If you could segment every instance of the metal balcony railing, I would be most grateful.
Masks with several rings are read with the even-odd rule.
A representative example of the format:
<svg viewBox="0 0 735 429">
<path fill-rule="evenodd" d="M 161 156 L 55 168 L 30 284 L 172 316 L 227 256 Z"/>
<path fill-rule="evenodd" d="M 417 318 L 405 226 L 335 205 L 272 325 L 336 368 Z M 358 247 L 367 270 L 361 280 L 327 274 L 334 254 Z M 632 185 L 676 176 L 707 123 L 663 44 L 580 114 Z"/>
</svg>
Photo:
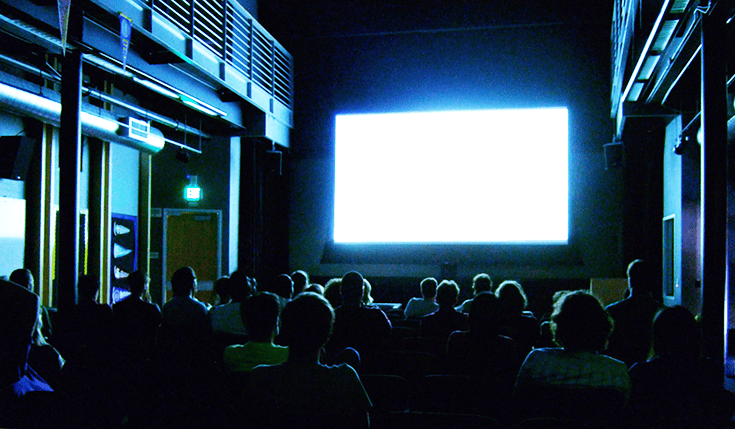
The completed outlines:
<svg viewBox="0 0 735 429">
<path fill-rule="evenodd" d="M 293 63 L 291 55 L 254 20 L 246 10 L 235 0 L 147 0 L 150 8 L 166 18 L 183 32 L 203 45 L 219 58 L 239 71 L 286 106 L 293 108 Z"/>
</svg>

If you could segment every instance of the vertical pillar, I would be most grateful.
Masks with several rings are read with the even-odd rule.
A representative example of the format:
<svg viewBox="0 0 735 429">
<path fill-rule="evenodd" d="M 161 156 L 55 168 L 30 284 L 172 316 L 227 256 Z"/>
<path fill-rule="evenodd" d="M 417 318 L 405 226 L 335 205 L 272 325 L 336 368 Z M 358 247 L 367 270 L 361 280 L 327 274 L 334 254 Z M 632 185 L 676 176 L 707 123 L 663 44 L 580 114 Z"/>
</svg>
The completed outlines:
<svg viewBox="0 0 735 429">
<path fill-rule="evenodd" d="M 139 154 L 139 193 L 137 247 L 138 247 L 138 253 L 137 268 L 144 271 L 150 275 L 150 235 L 151 213 L 151 169 L 152 171 L 151 155 L 143 152 Z"/>
<path fill-rule="evenodd" d="M 727 274 L 726 228 L 727 216 L 727 114 L 726 34 L 725 23 L 719 7 L 715 6 L 713 12 L 704 15 L 702 20 L 701 83 L 702 124 L 704 135 L 701 151 L 701 172 L 702 244 L 701 250 L 703 351 L 706 356 L 720 363 L 724 362 L 725 298 Z"/>
<path fill-rule="evenodd" d="M 239 217 L 239 236 L 238 269 L 244 269 L 250 275 L 258 277 L 261 273 L 262 227 L 262 187 L 261 172 L 258 166 L 258 143 L 256 139 L 248 138 L 241 138 L 240 198 Z"/>
<path fill-rule="evenodd" d="M 81 124 L 80 120 L 81 106 L 82 70 L 81 52 L 76 49 L 67 49 L 63 62 L 62 74 L 60 142 L 59 153 L 59 216 L 57 252 L 57 275 L 59 290 L 59 310 L 66 311 L 77 303 L 77 288 L 79 261 L 79 187 L 81 151 Z"/>
<path fill-rule="evenodd" d="M 110 151 L 110 142 L 94 139 L 89 139 L 89 214 L 88 218 L 89 234 L 89 259 L 88 274 L 99 278 L 101 286 L 100 298 L 102 302 L 107 302 L 110 288 L 110 265 L 109 261 L 110 237 Z"/>
<path fill-rule="evenodd" d="M 35 279 L 35 293 L 42 297 L 42 263 L 43 223 L 44 207 L 43 202 L 45 173 L 44 154 L 45 149 L 44 132 L 44 124 L 27 118 L 24 123 L 26 130 L 26 135 L 36 141 L 30 165 L 25 180 L 25 186 L 26 216 L 24 266 L 32 271 Z M 41 304 L 48 305 L 47 301 Z"/>
</svg>

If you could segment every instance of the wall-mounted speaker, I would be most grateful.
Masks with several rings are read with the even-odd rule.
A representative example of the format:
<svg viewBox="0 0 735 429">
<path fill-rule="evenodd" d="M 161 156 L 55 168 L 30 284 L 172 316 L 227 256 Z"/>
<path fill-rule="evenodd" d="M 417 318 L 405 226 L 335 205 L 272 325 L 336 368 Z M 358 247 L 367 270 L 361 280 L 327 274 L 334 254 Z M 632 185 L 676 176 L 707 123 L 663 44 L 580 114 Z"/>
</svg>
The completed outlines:
<svg viewBox="0 0 735 429">
<path fill-rule="evenodd" d="M 605 168 L 608 170 L 620 168 L 624 166 L 624 146 L 622 142 L 613 142 L 604 145 Z"/>
<path fill-rule="evenodd" d="M 0 178 L 16 180 L 24 180 L 32 157 L 35 144 L 35 139 L 19 136 L 0 136 Z"/>
</svg>

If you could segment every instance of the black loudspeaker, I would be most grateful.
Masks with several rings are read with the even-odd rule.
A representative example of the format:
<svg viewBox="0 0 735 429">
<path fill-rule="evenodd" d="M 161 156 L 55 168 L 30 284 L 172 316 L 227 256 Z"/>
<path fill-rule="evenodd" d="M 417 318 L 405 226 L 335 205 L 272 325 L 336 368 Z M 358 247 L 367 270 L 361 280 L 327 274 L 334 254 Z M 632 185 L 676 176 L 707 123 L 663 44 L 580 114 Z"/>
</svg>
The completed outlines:
<svg viewBox="0 0 735 429">
<path fill-rule="evenodd" d="M 266 164 L 269 171 L 274 174 L 280 176 L 282 175 L 282 152 L 277 150 L 266 151 Z"/>
<path fill-rule="evenodd" d="M 0 178 L 16 180 L 24 180 L 29 165 L 32 157 L 35 144 L 35 139 L 19 136 L 0 136 Z"/>
<path fill-rule="evenodd" d="M 623 167 L 624 159 L 624 146 L 622 142 L 612 142 L 604 145 L 605 168 L 608 170 L 615 169 Z"/>
</svg>

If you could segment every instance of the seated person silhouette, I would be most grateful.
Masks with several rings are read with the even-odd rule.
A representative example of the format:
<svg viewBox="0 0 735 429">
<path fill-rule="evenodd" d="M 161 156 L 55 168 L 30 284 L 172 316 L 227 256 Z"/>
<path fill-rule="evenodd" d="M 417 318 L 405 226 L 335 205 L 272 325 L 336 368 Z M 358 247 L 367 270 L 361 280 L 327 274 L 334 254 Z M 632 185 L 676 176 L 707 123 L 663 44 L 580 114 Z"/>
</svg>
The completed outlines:
<svg viewBox="0 0 735 429">
<path fill-rule="evenodd" d="M 539 335 L 539 325 L 537 320 L 530 311 L 525 311 L 527 306 L 527 297 L 522 287 L 519 282 L 511 280 L 506 280 L 501 283 L 496 290 L 495 294 L 499 301 L 501 313 L 501 334 L 507 336 L 516 340 L 519 353 L 523 356 L 527 355 L 538 341 Z"/>
<path fill-rule="evenodd" d="M 347 364 L 328 366 L 319 363 L 320 351 L 329 338 L 334 319 L 334 312 L 326 299 L 314 293 L 307 292 L 301 294 L 285 305 L 281 317 L 281 333 L 290 350 L 286 363 L 272 366 L 266 365 L 256 367 L 250 375 L 250 403 L 248 407 L 257 426 L 313 428 L 321 427 L 368 428 L 368 412 L 372 404 L 355 370 Z"/>
<path fill-rule="evenodd" d="M 179 373 L 189 370 L 195 370 L 200 371 L 212 361 L 211 349 L 212 333 L 206 306 L 194 297 L 197 286 L 197 280 L 194 270 L 190 267 L 183 267 L 175 271 L 171 279 L 171 285 L 174 296 L 164 304 L 162 311 L 162 321 L 158 337 L 158 347 L 167 368 Z"/>
<path fill-rule="evenodd" d="M 467 314 L 469 314 L 470 310 L 471 303 L 474 297 L 483 292 L 493 292 L 493 282 L 491 278 L 488 274 L 484 273 L 480 273 L 475 275 L 472 282 L 472 290 L 473 298 L 470 298 L 464 301 L 460 305 L 456 307 L 457 311 Z"/>
<path fill-rule="evenodd" d="M 651 354 L 651 328 L 654 317 L 663 306 L 653 297 L 653 289 L 655 285 L 651 277 L 651 269 L 645 261 L 638 259 L 630 263 L 627 270 L 630 297 L 609 305 L 606 309 L 614 321 L 614 327 L 609 339 L 607 354 L 625 362 L 630 368 L 634 363 L 647 361 Z"/>
<path fill-rule="evenodd" d="M 342 304 L 341 286 L 342 278 L 333 278 L 328 280 L 324 287 L 323 295 L 334 309 L 339 308 Z"/>
<path fill-rule="evenodd" d="M 288 356 L 288 348 L 273 343 L 277 331 L 280 309 L 279 299 L 274 294 L 267 292 L 261 292 L 247 299 L 242 305 L 243 321 L 249 334 L 249 341 L 243 345 L 237 344 L 229 346 L 224 350 L 223 360 L 226 369 L 230 372 L 250 372 L 255 367 L 262 364 L 279 364 L 285 362 Z"/>
<path fill-rule="evenodd" d="M 310 281 L 309 276 L 307 272 L 303 270 L 295 270 L 290 276 L 293 282 L 293 296 L 297 295 L 302 292 L 310 285 Z"/>
<path fill-rule="evenodd" d="M 290 301 L 294 294 L 294 282 L 288 274 L 279 274 L 274 280 L 272 284 L 271 290 L 277 297 L 282 308 L 289 301 Z"/>
<path fill-rule="evenodd" d="M 497 298 L 491 292 L 482 292 L 474 298 L 469 316 L 469 331 L 456 331 L 451 334 L 447 346 L 447 354 L 454 373 L 470 376 L 477 391 L 482 393 L 476 396 L 483 409 L 491 410 L 496 413 L 506 409 L 522 359 L 517 352 L 516 341 L 500 334 L 500 306 Z"/>
<path fill-rule="evenodd" d="M 219 305 L 209 310 L 209 316 L 213 332 L 218 335 L 233 336 L 239 336 L 246 335 L 247 331 L 243 323 L 240 313 L 241 305 L 256 289 L 256 284 L 254 279 L 246 275 L 244 271 L 237 270 L 231 274 L 228 286 L 229 294 L 231 298 L 231 302 Z"/>
<path fill-rule="evenodd" d="M 113 320 L 118 341 L 117 348 L 126 360 L 136 364 L 141 364 L 151 359 L 155 348 L 156 335 L 162 319 L 161 311 L 157 304 L 151 303 L 148 290 L 150 279 L 144 271 L 136 270 L 129 275 L 127 279 L 130 295 L 113 306 Z"/>
<path fill-rule="evenodd" d="M 344 275 L 341 282 L 342 305 L 334 311 L 335 315 L 334 328 L 332 335 L 327 345 L 328 356 L 333 357 L 342 350 L 348 347 L 355 348 L 360 355 L 383 349 L 388 343 L 392 327 L 391 323 L 387 316 L 380 308 L 363 304 L 364 283 L 362 275 L 354 270 Z"/>
<path fill-rule="evenodd" d="M 469 328 L 468 315 L 460 312 L 454 308 L 459 294 L 459 288 L 456 282 L 452 280 L 443 280 L 438 286 L 436 300 L 440 308 L 437 311 L 424 317 L 421 322 L 420 329 L 420 336 L 425 337 L 443 338 L 445 342 L 453 331 L 464 331 Z"/>
<path fill-rule="evenodd" d="M 10 274 L 9 279 L 12 282 L 24 287 L 33 293 L 35 284 L 33 273 L 28 269 L 24 268 L 20 268 L 15 270 Z M 41 304 L 42 322 L 42 334 L 47 341 L 51 341 L 52 337 L 51 312 L 47 306 Z"/>
<path fill-rule="evenodd" d="M 438 285 L 436 279 L 432 277 L 428 277 L 421 280 L 420 287 L 422 298 L 411 298 L 408 302 L 404 311 L 405 318 L 421 318 L 436 311 L 439 307 L 436 301 L 436 290 Z"/>
<path fill-rule="evenodd" d="M 213 289 L 217 297 L 216 302 L 213 308 L 218 306 L 227 304 L 231 302 L 230 285 L 230 280 L 229 276 L 223 276 L 214 281 Z"/>
<path fill-rule="evenodd" d="M 722 379 L 722 367 L 709 360 L 700 357 L 700 329 L 692 313 L 684 307 L 677 306 L 663 309 L 653 321 L 653 344 L 655 356 L 651 361 L 635 363 L 630 370 L 632 389 L 629 403 L 631 412 L 631 428 L 716 428 L 729 427 L 730 419 L 734 411 L 732 394 L 724 389 Z"/>
<path fill-rule="evenodd" d="M 54 344 L 68 362 L 65 369 L 74 370 L 77 377 L 84 378 L 93 374 L 102 379 L 115 353 L 111 350 L 112 342 L 112 309 L 110 305 L 98 302 L 100 287 L 100 281 L 98 277 L 90 275 L 81 275 L 77 282 L 78 303 L 68 311 L 59 313 L 57 327 L 54 334 Z"/>
<path fill-rule="evenodd" d="M 568 417 L 583 419 L 608 419 L 617 417 L 630 390 L 631 384 L 626 365 L 622 362 L 600 353 L 605 347 L 612 325 L 610 318 L 597 298 L 586 291 L 569 292 L 556 303 L 552 317 L 555 340 L 562 348 L 542 348 L 531 351 L 526 358 L 518 374 L 513 395 L 513 401 L 520 416 Z"/>
<path fill-rule="evenodd" d="M 52 388 L 28 364 L 28 357 L 34 331 L 40 308 L 40 299 L 36 294 L 10 281 L 0 280 L 0 325 L 2 329 L 0 336 L 0 404 L 0 424 L 4 427 L 23 427 L 27 425 L 30 418 L 24 410 L 26 397 L 32 397 L 35 392 L 52 392 Z"/>
</svg>

